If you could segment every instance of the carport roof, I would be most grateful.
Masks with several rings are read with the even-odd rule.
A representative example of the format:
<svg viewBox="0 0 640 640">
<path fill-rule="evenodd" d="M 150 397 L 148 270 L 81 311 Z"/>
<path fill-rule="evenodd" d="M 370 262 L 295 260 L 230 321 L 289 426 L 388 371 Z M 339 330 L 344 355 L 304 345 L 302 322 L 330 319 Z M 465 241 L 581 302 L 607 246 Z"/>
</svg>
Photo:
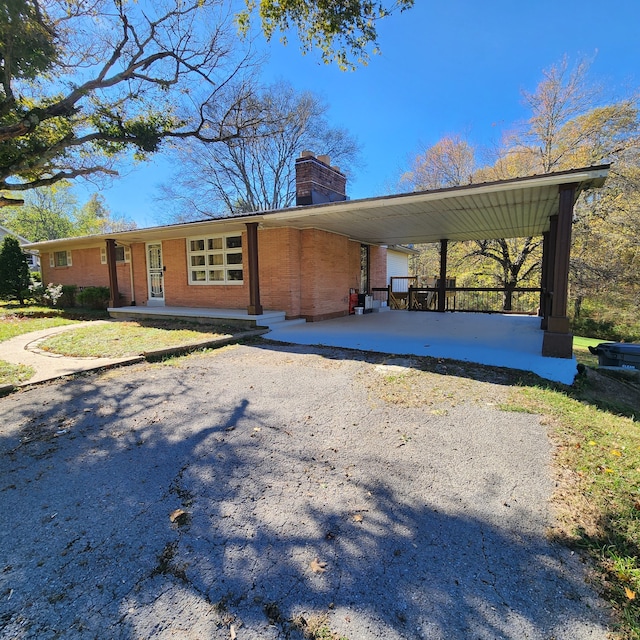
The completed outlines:
<svg viewBox="0 0 640 640">
<path fill-rule="evenodd" d="M 462 186 L 453 188 L 297 207 L 225 218 L 92 236 L 35 243 L 28 247 L 43 250 L 60 246 L 70 247 L 95 246 L 97 240 L 112 238 L 125 244 L 219 232 L 232 232 L 242 230 L 246 222 L 258 222 L 262 228 L 294 227 L 300 229 L 314 228 L 340 234 L 361 242 L 386 245 L 436 242 L 440 240 L 479 240 L 539 235 L 549 230 L 549 218 L 558 212 L 559 185 L 570 184 L 576 187 L 576 198 L 585 189 L 602 186 L 608 173 L 609 164 L 522 178 Z"/>
</svg>

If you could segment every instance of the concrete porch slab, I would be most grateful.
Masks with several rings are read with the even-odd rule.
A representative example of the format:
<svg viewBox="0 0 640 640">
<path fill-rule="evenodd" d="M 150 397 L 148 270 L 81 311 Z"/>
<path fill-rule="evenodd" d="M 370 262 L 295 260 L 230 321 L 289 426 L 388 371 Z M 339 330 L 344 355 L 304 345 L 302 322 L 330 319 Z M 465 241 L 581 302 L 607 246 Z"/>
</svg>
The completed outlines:
<svg viewBox="0 0 640 640">
<path fill-rule="evenodd" d="M 285 320 L 285 311 L 267 311 L 259 315 L 249 315 L 246 310 L 238 309 L 203 308 L 174 307 L 164 306 L 128 306 L 126 307 L 111 307 L 107 309 L 110 316 L 115 319 L 161 318 L 170 319 L 181 319 L 196 322 L 203 322 L 218 320 L 232 322 L 251 327 L 269 327 Z"/>
<path fill-rule="evenodd" d="M 264 337 L 270 340 L 299 344 L 332 346 L 394 354 L 426 356 L 453 359 L 532 372 L 543 378 L 571 385 L 577 372 L 576 359 L 542 357 L 543 332 L 540 328 L 540 318 L 533 316 L 469 313 L 432 313 L 395 310 L 389 313 L 353 316 L 289 327 L 275 327 Z"/>
</svg>

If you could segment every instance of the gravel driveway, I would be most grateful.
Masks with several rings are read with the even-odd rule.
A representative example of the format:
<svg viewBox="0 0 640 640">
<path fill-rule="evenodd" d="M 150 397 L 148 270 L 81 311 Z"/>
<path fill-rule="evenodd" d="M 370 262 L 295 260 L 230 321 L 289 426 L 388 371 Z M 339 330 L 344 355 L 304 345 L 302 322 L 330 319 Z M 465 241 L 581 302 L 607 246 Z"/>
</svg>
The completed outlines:
<svg viewBox="0 0 640 640">
<path fill-rule="evenodd" d="M 586 579 L 585 565 L 567 549 L 549 542 L 550 444 L 537 416 L 499 411 L 497 404 L 509 390 L 499 384 L 402 368 L 408 364 L 346 351 L 264 344 L 231 347 L 162 364 L 143 364 L 32 388 L 0 399 L 0 638 L 196 639 L 266 640 L 279 638 L 418 639 L 605 639 L 607 612 Z M 417 396 L 406 380 L 421 385 Z"/>
</svg>

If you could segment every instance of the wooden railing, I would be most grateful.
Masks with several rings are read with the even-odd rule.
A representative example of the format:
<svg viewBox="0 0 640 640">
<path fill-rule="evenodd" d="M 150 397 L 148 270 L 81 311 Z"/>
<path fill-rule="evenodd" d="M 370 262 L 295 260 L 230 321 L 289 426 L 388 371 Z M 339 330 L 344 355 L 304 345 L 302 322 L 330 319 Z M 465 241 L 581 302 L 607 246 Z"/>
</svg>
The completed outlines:
<svg viewBox="0 0 640 640">
<path fill-rule="evenodd" d="M 476 312 L 536 314 L 540 306 L 542 289 L 534 287 L 518 287 L 511 289 L 496 287 L 446 287 L 445 292 L 446 297 L 444 307 L 447 311 L 467 311 Z M 419 311 L 438 311 L 439 288 L 433 287 L 408 287 L 407 292 L 395 292 L 389 287 L 374 289 L 376 299 L 382 299 L 385 291 L 389 307 L 393 309 L 403 309 Z"/>
</svg>

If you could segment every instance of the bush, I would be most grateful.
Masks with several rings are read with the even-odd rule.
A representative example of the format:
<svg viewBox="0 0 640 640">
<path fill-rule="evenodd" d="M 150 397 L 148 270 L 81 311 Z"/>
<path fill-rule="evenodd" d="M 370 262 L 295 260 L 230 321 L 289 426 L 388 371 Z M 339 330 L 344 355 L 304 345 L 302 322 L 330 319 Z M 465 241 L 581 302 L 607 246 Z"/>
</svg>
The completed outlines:
<svg viewBox="0 0 640 640">
<path fill-rule="evenodd" d="M 572 330 L 574 334 L 579 336 L 600 339 L 604 341 L 623 342 L 635 342 L 639 337 L 628 327 L 617 324 L 613 321 L 609 320 L 597 320 L 587 317 L 581 317 L 572 321 Z"/>
<path fill-rule="evenodd" d="M 77 294 L 76 298 L 79 305 L 85 307 L 92 309 L 106 309 L 108 306 L 110 298 L 110 289 L 107 287 L 86 287 Z"/>
<path fill-rule="evenodd" d="M 76 285 L 62 285 L 62 294 L 57 305 L 58 307 L 65 308 L 71 308 L 76 306 L 76 299 L 78 288 Z"/>
</svg>

